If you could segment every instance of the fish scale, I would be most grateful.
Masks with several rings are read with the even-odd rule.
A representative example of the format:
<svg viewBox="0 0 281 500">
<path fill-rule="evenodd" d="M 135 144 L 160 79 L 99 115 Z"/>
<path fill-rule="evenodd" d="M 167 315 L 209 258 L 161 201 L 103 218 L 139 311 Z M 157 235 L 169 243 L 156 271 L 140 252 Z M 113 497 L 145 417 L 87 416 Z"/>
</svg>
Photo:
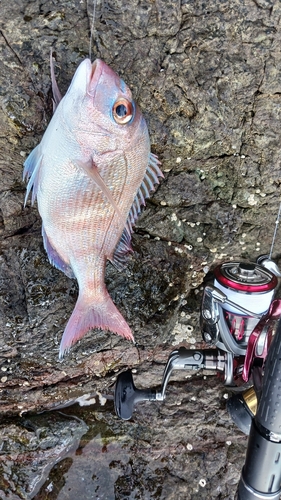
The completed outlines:
<svg viewBox="0 0 281 500">
<path fill-rule="evenodd" d="M 42 232 L 45 249 L 51 263 L 70 277 L 74 277 L 78 280 L 79 291 L 77 302 L 64 331 L 60 347 L 60 357 L 90 329 L 99 328 L 111 331 L 133 341 L 133 333 L 109 295 L 104 282 L 106 259 L 111 260 L 119 270 L 124 266 L 128 253 L 132 251 L 131 244 L 132 226 L 135 222 L 145 201 L 162 175 L 157 157 L 150 153 L 150 144 L 147 126 L 126 85 L 103 61 L 96 60 L 93 64 L 87 59 L 80 64 L 65 96 L 61 98 L 54 80 L 54 69 L 50 69 L 55 92 L 54 115 L 39 145 L 31 152 L 24 165 L 24 178 L 28 178 L 26 200 L 32 189 L 32 203 L 37 196 L 39 212 L 42 218 Z"/>
</svg>

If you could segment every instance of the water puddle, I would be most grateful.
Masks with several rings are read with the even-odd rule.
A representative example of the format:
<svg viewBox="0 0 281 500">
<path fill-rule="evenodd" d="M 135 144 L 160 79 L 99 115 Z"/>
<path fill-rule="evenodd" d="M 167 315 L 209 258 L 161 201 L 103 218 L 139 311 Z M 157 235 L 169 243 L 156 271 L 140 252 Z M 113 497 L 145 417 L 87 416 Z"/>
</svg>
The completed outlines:
<svg viewBox="0 0 281 500">
<path fill-rule="evenodd" d="M 213 377 L 196 376 L 187 384 L 170 384 L 168 397 L 165 403 L 146 402 L 138 405 L 131 421 L 122 421 L 116 417 L 112 400 L 103 401 L 88 394 L 78 401 L 83 404 L 96 401 L 88 406 L 62 404 L 55 410 L 36 415 L 29 415 L 0 421 L 0 500 L 175 500 L 189 500 L 227 498 L 232 500 L 241 473 L 247 440 L 233 425 L 223 402 L 223 390 L 219 380 Z"/>
<path fill-rule="evenodd" d="M 113 402 L 109 402 L 103 407 L 96 405 L 87 409 L 74 406 L 61 411 L 46 412 L 40 415 L 3 422 L 0 429 L 0 498 L 4 500 L 76 500 L 80 498 L 84 500 L 99 500 L 159 498 L 154 482 L 146 485 L 145 463 L 133 464 L 135 436 L 126 433 L 129 427 L 114 416 Z M 146 495 L 146 489 L 150 494 Z"/>
</svg>

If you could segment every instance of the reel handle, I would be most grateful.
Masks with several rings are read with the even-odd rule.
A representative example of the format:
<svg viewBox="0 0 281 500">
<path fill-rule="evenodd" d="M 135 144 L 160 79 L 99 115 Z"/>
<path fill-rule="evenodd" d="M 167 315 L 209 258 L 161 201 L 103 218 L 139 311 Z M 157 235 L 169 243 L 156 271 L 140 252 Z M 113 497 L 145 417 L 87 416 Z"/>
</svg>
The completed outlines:
<svg viewBox="0 0 281 500">
<path fill-rule="evenodd" d="M 115 411 L 118 417 L 124 420 L 129 420 L 132 416 L 134 407 L 137 402 L 148 400 L 152 401 L 156 400 L 156 391 L 153 389 L 140 390 L 135 387 L 131 370 L 127 370 L 123 372 L 118 376 L 115 388 L 114 402 L 115 406 Z"/>
<path fill-rule="evenodd" d="M 229 353 L 221 352 L 217 349 L 197 350 L 186 349 L 184 346 L 171 352 L 164 370 L 161 386 L 159 390 L 151 388 L 141 390 L 135 387 L 131 370 L 127 370 L 119 374 L 116 384 L 114 397 L 115 411 L 118 417 L 125 420 L 129 420 L 132 416 L 134 407 L 136 403 L 147 400 L 152 401 L 164 401 L 167 385 L 171 375 L 174 370 L 198 370 L 203 368 L 223 372 L 231 373 L 231 377 L 227 374 L 224 381 L 230 383 L 232 379 L 232 357 Z"/>
<path fill-rule="evenodd" d="M 252 421 L 245 464 L 242 473 L 238 489 L 238 500 L 279 500 L 281 492 L 280 484 L 281 482 L 281 378 L 281 321 L 279 320 L 277 331 L 270 347 L 268 356 L 266 361 L 262 393 L 258 407 L 256 416 Z"/>
</svg>

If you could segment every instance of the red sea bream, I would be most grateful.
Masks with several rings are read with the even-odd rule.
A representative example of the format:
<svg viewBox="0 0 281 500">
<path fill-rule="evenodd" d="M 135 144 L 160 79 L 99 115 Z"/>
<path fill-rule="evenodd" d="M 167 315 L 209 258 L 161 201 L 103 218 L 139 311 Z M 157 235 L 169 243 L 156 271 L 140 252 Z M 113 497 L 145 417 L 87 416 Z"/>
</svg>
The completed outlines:
<svg viewBox="0 0 281 500">
<path fill-rule="evenodd" d="M 158 178 L 162 176 L 157 158 L 150 151 L 150 142 L 145 120 L 133 100 L 129 88 L 105 63 L 98 59 L 92 64 L 88 58 L 79 65 L 66 94 L 62 99 L 55 81 L 53 68 L 51 67 L 55 113 L 40 143 L 30 154 L 24 164 L 24 178 L 29 178 L 26 200 L 32 188 L 32 203 L 37 198 L 39 212 L 42 218 L 42 232 L 45 249 L 52 264 L 69 276 L 77 279 L 79 287 L 78 300 L 64 331 L 60 347 L 60 357 L 91 328 L 99 328 L 112 331 L 128 339 L 134 340 L 131 330 L 111 299 L 104 284 L 105 267 L 107 259 L 113 262 L 118 268 L 122 267 L 131 248 L 131 232 L 145 199 L 158 183 Z"/>
</svg>

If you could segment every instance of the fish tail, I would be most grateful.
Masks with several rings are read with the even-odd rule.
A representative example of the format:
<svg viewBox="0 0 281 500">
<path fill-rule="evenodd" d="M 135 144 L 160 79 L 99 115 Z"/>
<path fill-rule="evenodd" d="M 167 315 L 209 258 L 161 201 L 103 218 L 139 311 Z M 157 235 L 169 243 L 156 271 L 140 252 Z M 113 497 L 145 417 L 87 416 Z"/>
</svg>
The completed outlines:
<svg viewBox="0 0 281 500">
<path fill-rule="evenodd" d="M 64 331 L 60 346 L 59 358 L 62 359 L 65 352 L 69 350 L 71 346 L 86 334 L 90 329 L 97 328 L 105 330 L 109 330 L 129 340 L 135 341 L 130 328 L 114 304 L 106 290 L 102 298 L 102 299 L 93 304 L 89 304 L 84 298 L 85 297 L 79 295 L 77 302 Z"/>
</svg>

